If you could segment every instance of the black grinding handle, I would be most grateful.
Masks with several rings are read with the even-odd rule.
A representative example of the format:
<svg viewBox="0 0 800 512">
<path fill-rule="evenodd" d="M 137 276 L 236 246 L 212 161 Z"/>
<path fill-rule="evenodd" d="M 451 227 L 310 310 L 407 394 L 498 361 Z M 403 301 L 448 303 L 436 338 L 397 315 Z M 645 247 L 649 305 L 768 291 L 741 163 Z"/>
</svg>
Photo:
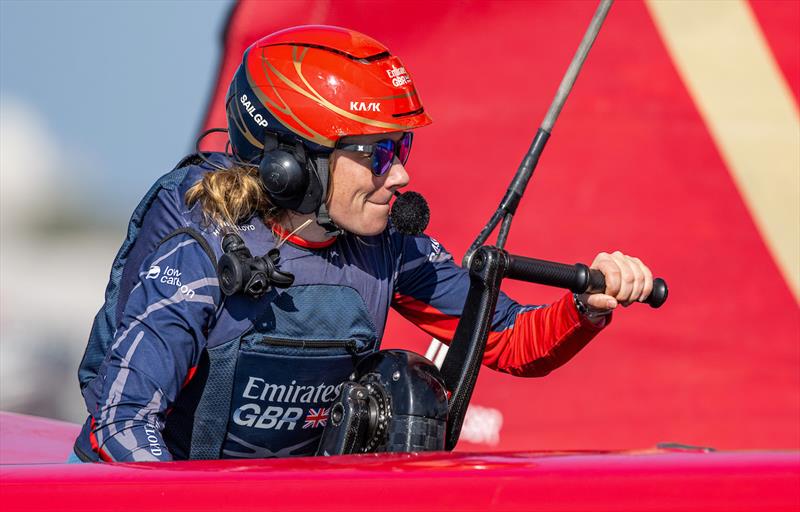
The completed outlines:
<svg viewBox="0 0 800 512">
<path fill-rule="evenodd" d="M 572 293 L 601 292 L 605 291 L 605 282 L 604 275 L 600 271 L 579 263 L 572 265 L 512 255 L 508 254 L 509 264 L 505 276 L 512 279 L 569 289 Z M 665 281 L 660 278 L 654 278 L 653 289 L 645 302 L 653 308 L 657 308 L 664 304 L 668 296 L 668 288 Z"/>
</svg>

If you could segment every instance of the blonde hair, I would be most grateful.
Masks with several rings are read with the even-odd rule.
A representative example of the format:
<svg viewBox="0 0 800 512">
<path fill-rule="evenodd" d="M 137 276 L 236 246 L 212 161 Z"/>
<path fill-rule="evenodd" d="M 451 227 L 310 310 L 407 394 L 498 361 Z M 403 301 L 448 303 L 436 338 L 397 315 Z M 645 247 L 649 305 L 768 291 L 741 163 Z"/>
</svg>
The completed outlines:
<svg viewBox="0 0 800 512">
<path fill-rule="evenodd" d="M 235 166 L 228 169 L 206 173 L 201 180 L 194 184 L 185 194 L 185 201 L 190 207 L 199 202 L 207 221 L 223 225 L 228 224 L 237 225 L 257 214 L 268 224 L 279 221 L 286 211 L 275 206 L 270 202 L 263 184 L 260 178 L 258 168 Z"/>
</svg>

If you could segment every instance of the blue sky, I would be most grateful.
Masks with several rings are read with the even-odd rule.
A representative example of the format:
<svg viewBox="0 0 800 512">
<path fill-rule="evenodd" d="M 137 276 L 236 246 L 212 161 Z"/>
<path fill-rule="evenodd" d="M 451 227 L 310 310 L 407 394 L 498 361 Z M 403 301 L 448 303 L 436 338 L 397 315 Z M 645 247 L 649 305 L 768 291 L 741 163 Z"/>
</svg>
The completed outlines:
<svg viewBox="0 0 800 512">
<path fill-rule="evenodd" d="M 193 138 L 200 124 L 220 60 L 222 27 L 232 2 L 228 0 L 182 1 L 86 1 L 0 0 L 0 96 L 3 105 L 23 104 L 31 115 L 39 116 L 46 130 L 37 144 L 53 144 L 69 150 L 61 153 L 65 171 L 86 189 L 87 196 L 97 200 L 96 206 L 114 217 L 127 216 L 154 178 L 166 172 L 193 147 Z M 4 173 L 20 171 L 3 168 Z"/>
</svg>

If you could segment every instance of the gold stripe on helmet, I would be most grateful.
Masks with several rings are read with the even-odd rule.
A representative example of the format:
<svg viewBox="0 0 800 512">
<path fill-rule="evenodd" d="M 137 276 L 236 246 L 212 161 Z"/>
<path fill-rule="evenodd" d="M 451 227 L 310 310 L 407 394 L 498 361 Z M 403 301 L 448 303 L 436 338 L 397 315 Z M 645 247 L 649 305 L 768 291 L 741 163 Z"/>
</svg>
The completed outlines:
<svg viewBox="0 0 800 512">
<path fill-rule="evenodd" d="M 326 147 L 333 147 L 336 142 L 315 131 L 299 118 L 291 109 L 288 104 L 279 93 L 279 89 L 273 81 L 265 65 L 277 75 L 282 81 L 286 82 L 286 78 L 282 76 L 266 58 L 263 54 L 265 49 L 262 49 L 262 55 L 260 56 L 261 66 L 264 76 L 277 97 L 286 105 L 282 107 L 261 92 L 258 87 L 254 87 L 248 71 L 247 75 L 248 79 L 251 83 L 251 87 L 260 101 L 275 119 L 279 119 L 276 111 L 290 117 L 312 135 L 310 139 L 307 133 L 303 133 L 292 127 L 282 123 L 282 125 L 293 132 L 300 137 Z"/>
<path fill-rule="evenodd" d="M 315 97 L 310 96 L 298 86 L 289 80 L 279 72 L 270 64 L 270 66 L 279 77 L 291 86 L 308 97 L 319 102 L 325 107 L 334 112 L 347 118 L 372 126 L 400 131 L 407 130 L 409 126 L 405 125 L 374 120 L 353 114 L 335 105 L 326 99 L 315 90 L 308 82 L 303 75 L 302 70 L 302 60 L 306 54 L 305 50 L 299 58 L 297 57 L 296 46 L 293 46 L 293 60 L 295 69 L 298 75 L 308 89 Z"/>
</svg>

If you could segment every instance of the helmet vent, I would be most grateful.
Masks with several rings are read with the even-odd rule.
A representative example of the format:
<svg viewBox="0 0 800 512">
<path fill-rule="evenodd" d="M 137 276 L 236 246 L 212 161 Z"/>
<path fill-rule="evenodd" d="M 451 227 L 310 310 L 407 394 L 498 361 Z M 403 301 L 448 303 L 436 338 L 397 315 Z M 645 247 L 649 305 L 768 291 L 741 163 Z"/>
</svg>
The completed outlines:
<svg viewBox="0 0 800 512">
<path fill-rule="evenodd" d="M 385 51 L 380 53 L 370 56 L 358 59 L 357 60 L 362 62 L 364 63 L 368 63 L 386 58 L 390 57 L 392 55 L 387 51 Z"/>
<path fill-rule="evenodd" d="M 392 117 L 397 118 L 413 116 L 424 113 L 424 108 L 420 107 L 420 108 L 409 112 L 394 114 L 392 114 Z"/>
<path fill-rule="evenodd" d="M 265 45 L 259 48 L 262 48 L 272 46 L 292 46 L 312 48 L 323 50 L 343 56 L 354 61 L 366 64 L 378 60 L 392 56 L 387 50 L 367 57 L 357 57 L 346 52 L 333 48 L 321 45 L 306 43 L 276 43 L 274 44 Z"/>
</svg>

